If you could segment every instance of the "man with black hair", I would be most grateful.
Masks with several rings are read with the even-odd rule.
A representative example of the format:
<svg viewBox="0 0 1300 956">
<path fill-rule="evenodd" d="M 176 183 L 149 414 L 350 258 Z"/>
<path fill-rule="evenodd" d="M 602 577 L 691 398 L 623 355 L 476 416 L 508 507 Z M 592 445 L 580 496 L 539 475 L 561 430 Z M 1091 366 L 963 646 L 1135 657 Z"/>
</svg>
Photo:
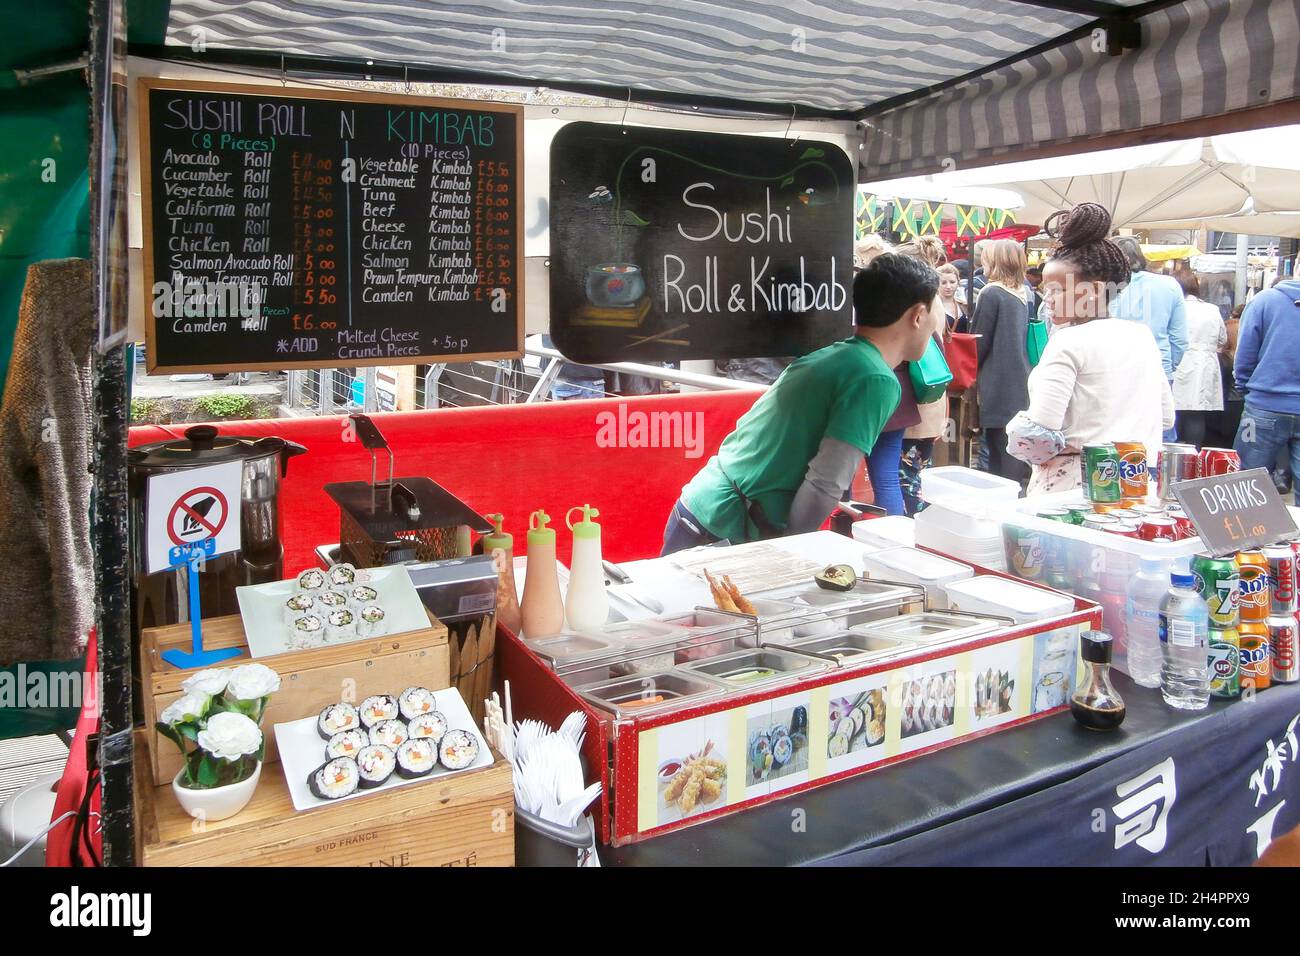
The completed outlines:
<svg viewBox="0 0 1300 956">
<path fill-rule="evenodd" d="M 735 543 L 816 530 L 828 517 L 899 402 L 900 388 L 893 369 L 903 361 L 921 359 L 936 323 L 931 310 L 938 307 L 938 273 L 919 259 L 889 253 L 880 255 L 854 278 L 853 294 L 856 334 L 796 360 L 739 421 L 717 452 L 683 490 L 667 521 L 662 555 L 723 539 Z"/>
</svg>

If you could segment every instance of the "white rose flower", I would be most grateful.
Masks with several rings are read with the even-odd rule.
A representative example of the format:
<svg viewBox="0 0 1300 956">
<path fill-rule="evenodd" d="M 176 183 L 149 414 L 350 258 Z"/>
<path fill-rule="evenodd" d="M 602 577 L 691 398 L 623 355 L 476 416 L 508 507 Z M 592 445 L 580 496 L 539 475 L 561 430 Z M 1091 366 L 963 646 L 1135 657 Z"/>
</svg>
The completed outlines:
<svg viewBox="0 0 1300 956">
<path fill-rule="evenodd" d="M 279 689 L 281 683 L 279 675 L 272 669 L 262 664 L 252 663 L 235 668 L 229 678 L 228 693 L 234 700 L 256 700 L 270 695 Z"/>
<path fill-rule="evenodd" d="M 200 693 L 211 696 L 221 695 L 226 689 L 231 673 L 230 669 L 205 669 L 186 679 L 182 683 L 183 689 L 188 692 Z"/>
<path fill-rule="evenodd" d="M 223 712 L 213 716 L 208 722 L 205 729 L 198 733 L 197 742 L 202 749 L 216 757 L 232 761 L 257 752 L 262 744 L 263 734 L 255 722 L 245 715 L 234 712 Z"/>
<path fill-rule="evenodd" d="M 210 695 L 203 693 L 192 691 L 166 707 L 159 717 L 160 722 L 168 725 L 202 717 L 207 712 L 210 702 Z"/>
</svg>

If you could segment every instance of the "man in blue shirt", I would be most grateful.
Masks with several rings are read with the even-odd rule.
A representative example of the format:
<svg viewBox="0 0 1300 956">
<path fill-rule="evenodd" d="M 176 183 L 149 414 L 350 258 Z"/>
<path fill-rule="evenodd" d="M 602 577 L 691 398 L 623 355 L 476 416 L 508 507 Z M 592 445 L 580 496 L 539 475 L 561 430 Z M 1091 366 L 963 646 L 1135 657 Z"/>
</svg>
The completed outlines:
<svg viewBox="0 0 1300 956">
<path fill-rule="evenodd" d="M 1272 470 L 1280 451 L 1288 451 L 1293 475 L 1300 476 L 1300 346 L 1300 280 L 1288 279 L 1257 295 L 1242 314 L 1234 371 L 1236 385 L 1245 395 L 1245 405 L 1235 443 L 1244 469 L 1261 467 Z M 1299 491 L 1295 496 L 1296 505 L 1300 505 Z M 1300 484 L 1300 479 L 1293 479 L 1293 484 Z"/>
<path fill-rule="evenodd" d="M 1138 238 L 1131 236 L 1118 236 L 1113 239 L 1124 254 L 1132 273 L 1130 282 L 1111 303 L 1111 317 L 1144 322 L 1152 332 L 1161 353 L 1166 377 L 1170 383 L 1187 347 L 1187 334 L 1183 291 L 1177 281 L 1171 277 L 1150 272 Z M 1176 441 L 1176 429 L 1170 429 L 1164 436 L 1166 441 Z"/>
</svg>

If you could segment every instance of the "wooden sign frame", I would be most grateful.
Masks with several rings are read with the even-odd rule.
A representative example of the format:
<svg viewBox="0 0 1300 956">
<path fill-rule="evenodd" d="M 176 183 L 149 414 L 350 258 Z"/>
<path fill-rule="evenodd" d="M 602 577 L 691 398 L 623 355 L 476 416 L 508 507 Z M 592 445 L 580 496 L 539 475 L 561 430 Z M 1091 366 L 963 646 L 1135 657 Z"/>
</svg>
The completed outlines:
<svg viewBox="0 0 1300 956">
<path fill-rule="evenodd" d="M 147 370 L 152 374 L 253 371 L 416 365 L 448 361 L 460 362 L 521 357 L 524 351 L 525 308 L 524 225 L 524 106 L 517 104 L 342 90 L 324 90 L 264 85 L 141 77 L 137 79 L 138 153 L 141 186 L 142 246 Z M 516 120 L 515 173 L 517 199 L 515 228 L 516 274 L 513 285 L 516 304 L 515 350 L 502 352 L 456 353 L 432 353 L 415 356 L 358 359 L 282 360 L 224 365 L 201 364 L 157 365 L 155 317 L 152 308 L 154 281 L 152 175 L 150 152 L 150 92 L 157 89 L 199 93 L 257 95 L 337 102 L 423 106 L 459 110 L 475 110 L 512 116 Z"/>
</svg>

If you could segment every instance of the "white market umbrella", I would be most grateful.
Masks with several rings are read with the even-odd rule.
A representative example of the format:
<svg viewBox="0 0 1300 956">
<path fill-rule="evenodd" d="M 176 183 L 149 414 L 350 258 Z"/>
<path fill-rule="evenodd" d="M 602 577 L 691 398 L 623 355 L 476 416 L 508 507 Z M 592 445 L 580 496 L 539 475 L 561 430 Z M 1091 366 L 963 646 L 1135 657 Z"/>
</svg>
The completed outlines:
<svg viewBox="0 0 1300 956">
<path fill-rule="evenodd" d="M 1300 168 L 1300 124 L 1262 130 L 1092 152 L 915 177 L 911 180 L 929 180 L 935 189 L 986 187 L 1015 191 L 1025 201 L 1016 214 L 1020 222 L 1041 224 L 1053 211 L 1087 201 L 1099 203 L 1112 211 L 1115 228 L 1237 216 L 1250 201 L 1255 214 L 1285 212 L 1296 208 Z M 902 180 L 866 184 L 866 190 L 887 195 Z"/>
</svg>

